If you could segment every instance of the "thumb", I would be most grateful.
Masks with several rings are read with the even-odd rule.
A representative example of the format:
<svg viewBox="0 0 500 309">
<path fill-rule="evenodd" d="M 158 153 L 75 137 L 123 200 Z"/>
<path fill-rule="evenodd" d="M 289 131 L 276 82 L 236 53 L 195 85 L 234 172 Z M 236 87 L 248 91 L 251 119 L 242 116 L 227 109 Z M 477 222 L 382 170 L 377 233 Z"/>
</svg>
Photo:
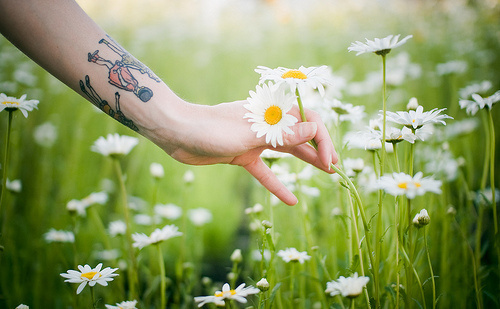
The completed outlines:
<svg viewBox="0 0 500 309">
<path fill-rule="evenodd" d="M 296 146 L 307 142 L 311 140 L 315 137 L 317 130 L 317 124 L 314 122 L 300 122 L 292 127 L 294 134 L 284 134 L 284 146 Z"/>
</svg>

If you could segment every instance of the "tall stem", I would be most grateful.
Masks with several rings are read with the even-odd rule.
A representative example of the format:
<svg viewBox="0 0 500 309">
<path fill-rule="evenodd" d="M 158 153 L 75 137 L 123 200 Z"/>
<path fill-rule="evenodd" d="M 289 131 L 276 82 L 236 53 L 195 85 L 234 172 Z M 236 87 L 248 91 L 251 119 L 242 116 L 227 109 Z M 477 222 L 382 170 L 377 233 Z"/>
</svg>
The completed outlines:
<svg viewBox="0 0 500 309">
<path fill-rule="evenodd" d="M 7 130 L 5 138 L 5 149 L 4 160 L 2 166 L 2 187 L 0 193 L 0 238 L 3 233 L 3 222 L 4 218 L 2 210 L 3 202 L 6 190 L 7 176 L 7 172 L 9 160 L 10 140 L 11 127 L 12 125 L 13 111 L 8 109 L 8 121 Z"/>
<path fill-rule="evenodd" d="M 492 203 L 493 211 L 494 229 L 495 237 L 499 236 L 498 235 L 498 223 L 496 203 L 495 180 L 494 175 L 495 177 L 495 132 L 493 118 L 492 114 L 491 109 L 488 109 L 489 122 L 490 142 L 490 186 L 492 193 Z"/>
<path fill-rule="evenodd" d="M 158 252 L 158 259 L 160 270 L 161 281 L 160 285 L 161 301 L 161 307 L 162 309 L 166 308 L 166 285 L 165 272 L 165 268 L 163 254 L 161 248 L 159 244 L 156 245 Z"/>
<path fill-rule="evenodd" d="M 424 234 L 424 244 L 428 262 L 429 266 L 432 284 L 433 300 L 432 298 L 433 308 L 434 309 L 436 308 L 436 289 L 434 275 L 431 260 L 428 246 L 427 241 L 427 235 L 425 227 L 423 232 Z"/>
</svg>

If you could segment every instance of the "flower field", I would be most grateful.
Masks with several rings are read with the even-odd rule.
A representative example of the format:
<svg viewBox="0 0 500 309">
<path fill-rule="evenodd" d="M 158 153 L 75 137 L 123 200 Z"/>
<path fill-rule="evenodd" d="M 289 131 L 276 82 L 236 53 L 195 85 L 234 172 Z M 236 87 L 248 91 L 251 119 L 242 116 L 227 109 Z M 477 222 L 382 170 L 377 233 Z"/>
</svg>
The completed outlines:
<svg viewBox="0 0 500 309">
<path fill-rule="evenodd" d="M 127 0 L 111 2 L 77 1 L 117 41 L 152 70 L 181 97 L 190 102 L 209 105 L 248 98 L 246 118 L 257 137 L 265 136 L 270 149 L 260 155 L 300 202 L 290 208 L 267 191 L 242 168 L 227 165 L 189 166 L 175 161 L 147 139 L 110 118 L 35 64 L 0 35 L 0 156 L 2 182 L 0 200 L 0 308 L 316 308 L 500 308 L 499 154 L 500 84 L 500 4 L 496 0 L 460 1 L 321 1 L 192 1 L 168 2 Z M 296 104 L 318 112 L 329 131 L 339 158 L 332 174 L 325 173 L 291 156 L 272 151 L 300 120 L 287 113 Z"/>
</svg>

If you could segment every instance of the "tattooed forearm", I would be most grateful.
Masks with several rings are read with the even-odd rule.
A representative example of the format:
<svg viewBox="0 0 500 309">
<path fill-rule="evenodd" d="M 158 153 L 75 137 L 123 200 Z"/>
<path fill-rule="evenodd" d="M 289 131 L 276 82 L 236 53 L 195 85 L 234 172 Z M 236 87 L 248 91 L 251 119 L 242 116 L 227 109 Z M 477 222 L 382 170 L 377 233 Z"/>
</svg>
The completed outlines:
<svg viewBox="0 0 500 309">
<path fill-rule="evenodd" d="M 88 74 L 85 77 L 85 83 L 80 79 L 80 88 L 82 91 L 89 99 L 92 103 L 103 111 L 110 116 L 131 129 L 135 131 L 139 130 L 137 126 L 133 122 L 133 121 L 127 118 L 120 109 L 119 101 L 120 97 L 118 92 L 115 93 L 115 99 L 116 111 L 112 109 L 106 100 L 102 100 L 101 98 L 90 84 L 90 80 Z"/>
</svg>

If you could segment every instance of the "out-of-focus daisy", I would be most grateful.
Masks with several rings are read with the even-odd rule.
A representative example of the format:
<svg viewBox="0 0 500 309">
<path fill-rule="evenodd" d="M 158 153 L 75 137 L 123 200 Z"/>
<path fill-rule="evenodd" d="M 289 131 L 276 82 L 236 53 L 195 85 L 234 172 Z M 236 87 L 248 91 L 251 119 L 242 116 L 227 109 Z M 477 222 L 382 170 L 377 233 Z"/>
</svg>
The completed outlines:
<svg viewBox="0 0 500 309">
<path fill-rule="evenodd" d="M 212 215 L 211 211 L 205 208 L 197 208 L 193 209 L 188 210 L 188 217 L 191 222 L 196 226 L 202 226 L 212 221 L 213 216 Z"/>
<path fill-rule="evenodd" d="M 385 55 L 395 48 L 405 44 L 408 39 L 412 38 L 412 35 L 408 35 L 400 41 L 398 41 L 400 35 L 390 35 L 382 39 L 376 38 L 372 41 L 372 40 L 365 39 L 366 41 L 365 43 L 358 41 L 351 43 L 351 47 L 348 47 L 348 52 L 353 51 L 357 52 L 356 56 L 361 54 L 366 53 L 372 52 L 378 55 Z"/>
<path fill-rule="evenodd" d="M 124 235 L 126 232 L 126 223 L 120 220 L 109 222 L 108 231 L 111 237 L 114 237 L 118 235 Z"/>
<path fill-rule="evenodd" d="M 174 220 L 179 218 L 182 214 L 182 208 L 174 204 L 170 203 L 168 204 L 158 204 L 154 206 L 154 213 L 158 215 L 169 220 Z"/>
<path fill-rule="evenodd" d="M 22 183 L 20 179 L 12 180 L 11 182 L 7 177 L 6 184 L 6 188 L 10 191 L 14 193 L 20 193 L 22 190 Z"/>
<path fill-rule="evenodd" d="M 306 251 L 300 252 L 297 249 L 293 248 L 286 248 L 285 250 L 281 250 L 276 254 L 283 259 L 283 261 L 287 263 L 292 262 L 299 262 L 302 264 L 311 258 L 312 257 L 308 255 Z"/>
<path fill-rule="evenodd" d="M 327 282 L 327 287 L 325 292 L 330 294 L 331 296 L 340 295 L 344 297 L 350 298 L 354 298 L 358 296 L 362 293 L 363 289 L 369 281 L 369 277 L 363 276 L 359 277 L 357 273 L 353 273 L 355 274 L 351 277 L 347 277 L 341 276 L 335 281 Z"/>
<path fill-rule="evenodd" d="M 467 114 L 471 115 L 475 115 L 479 109 L 483 109 L 486 107 L 490 110 L 494 104 L 500 101 L 500 90 L 488 97 L 483 97 L 476 93 L 471 94 L 472 100 L 468 100 L 464 99 L 459 101 L 459 104 L 462 109 L 466 109 Z"/>
<path fill-rule="evenodd" d="M 395 173 L 388 175 L 381 176 L 379 180 L 379 188 L 394 196 L 405 195 L 408 199 L 412 199 L 416 197 L 424 194 L 427 192 L 432 192 L 438 194 L 442 193 L 440 189 L 442 182 L 431 177 L 423 177 L 423 172 L 418 172 L 413 176 L 403 173 Z"/>
<path fill-rule="evenodd" d="M 426 209 L 422 209 L 419 213 L 417 213 L 413 220 L 413 224 L 417 227 L 419 228 L 429 224 L 430 222 L 430 217 Z"/>
<path fill-rule="evenodd" d="M 36 127 L 33 134 L 35 142 L 39 145 L 48 148 L 54 145 L 58 135 L 57 129 L 52 123 L 48 122 L 46 122 Z"/>
<path fill-rule="evenodd" d="M 407 104 L 406 109 L 409 110 L 415 110 L 417 109 L 419 105 L 418 100 L 414 97 L 412 97 Z"/>
<path fill-rule="evenodd" d="M 91 206 L 95 204 L 100 204 L 102 205 L 106 203 L 108 199 L 108 194 L 105 192 L 93 192 L 86 197 L 81 200 L 74 199 L 69 201 L 66 206 L 67 210 L 72 213 L 76 213 L 81 216 L 86 216 L 86 209 Z"/>
<path fill-rule="evenodd" d="M 256 250 L 252 250 L 251 255 L 251 259 L 258 262 L 262 261 L 263 256 L 264 258 L 264 260 L 269 261 L 271 258 L 271 252 L 267 249 L 265 249 L 262 251 L 258 249 L 254 249 Z"/>
<path fill-rule="evenodd" d="M 343 165 L 346 175 L 351 177 L 354 176 L 359 173 L 363 170 L 365 166 L 364 161 L 362 158 L 347 158 L 343 160 Z"/>
<path fill-rule="evenodd" d="M 91 148 L 92 151 L 99 153 L 105 156 L 116 156 L 125 155 L 129 153 L 138 143 L 139 139 L 134 137 L 116 134 L 108 134 L 106 138 L 101 136 L 95 141 Z"/>
<path fill-rule="evenodd" d="M 308 89 L 318 89 L 321 96 L 324 96 L 325 92 L 324 86 L 333 84 L 332 82 L 330 68 L 324 65 L 319 67 L 307 67 L 302 66 L 298 69 L 291 69 L 280 67 L 273 69 L 263 66 L 258 66 L 255 72 L 261 74 L 259 82 L 261 85 L 267 81 L 272 81 L 278 86 L 287 85 L 293 94 L 298 88 L 300 93 L 304 93 Z"/>
<path fill-rule="evenodd" d="M 248 303 L 246 298 L 250 295 L 259 293 L 260 291 L 259 289 L 252 286 L 245 287 L 245 283 L 240 284 L 235 290 L 231 289 L 229 284 L 225 283 L 222 288 L 222 291 L 216 291 L 213 296 L 199 296 L 194 298 L 195 302 L 198 303 L 198 307 L 201 307 L 206 304 L 213 303 L 217 306 L 225 306 L 225 300 L 234 300 L 241 303 Z"/>
<path fill-rule="evenodd" d="M 463 73 L 467 70 L 468 65 L 466 61 L 452 60 L 454 61 L 449 61 L 445 63 L 440 63 L 436 65 L 436 73 L 439 75 L 446 75 L 454 73 L 458 74 Z"/>
<path fill-rule="evenodd" d="M 162 165 L 154 162 L 150 164 L 150 174 L 155 178 L 160 179 L 164 177 L 164 169 Z"/>
<path fill-rule="evenodd" d="M 67 242 L 72 243 L 75 241 L 75 237 L 73 232 L 69 231 L 59 230 L 53 228 L 48 231 L 48 232 L 44 234 L 44 238 L 47 243 L 58 242 Z"/>
<path fill-rule="evenodd" d="M 403 125 L 409 128 L 414 130 L 419 129 L 425 125 L 429 124 L 440 123 L 446 125 L 445 119 L 454 119 L 446 114 L 439 114 L 446 109 L 439 109 L 435 108 L 429 111 L 423 113 L 423 108 L 420 104 L 416 110 L 404 111 L 393 112 L 387 111 L 387 121 L 389 121 Z"/>
<path fill-rule="evenodd" d="M 119 258 L 121 254 L 119 250 L 117 249 L 112 249 L 108 250 L 104 250 L 96 251 L 94 253 L 95 258 L 99 260 L 109 261 L 113 261 Z"/>
<path fill-rule="evenodd" d="M 289 128 L 299 121 L 292 115 L 287 114 L 291 109 L 295 100 L 295 94 L 285 94 L 283 90 L 278 85 L 268 84 L 256 87 L 256 92 L 252 91 L 249 92 L 251 97 L 247 98 L 248 104 L 243 105 L 251 113 L 246 113 L 244 118 L 248 118 L 248 121 L 252 123 L 251 130 L 257 133 L 257 139 L 265 135 L 266 143 L 271 144 L 275 147 L 278 145 L 283 145 L 283 133 L 294 134 L 294 132 Z"/>
<path fill-rule="evenodd" d="M 188 170 L 184 173 L 183 177 L 183 181 L 187 184 L 190 184 L 194 181 L 195 177 L 194 172 L 192 170 Z"/>
<path fill-rule="evenodd" d="M 80 294 L 81 292 L 88 283 L 91 288 L 97 283 L 103 286 L 107 286 L 109 281 L 114 280 L 114 277 L 119 275 L 114 273 L 119 268 L 112 268 L 108 267 L 102 270 L 102 263 L 99 263 L 95 268 L 91 268 L 88 264 L 84 266 L 78 265 L 79 271 L 72 270 L 68 270 L 67 273 L 63 273 L 59 274 L 63 277 L 66 278 L 65 282 L 74 283 L 80 283 L 76 293 Z"/>
<path fill-rule="evenodd" d="M 404 140 L 405 140 L 411 143 L 414 143 L 417 138 L 417 135 L 412 132 L 409 128 L 405 127 L 401 128 L 403 129 L 399 129 L 392 127 L 387 127 L 386 130 L 386 142 L 394 144 L 398 143 Z"/>
<path fill-rule="evenodd" d="M 491 81 L 486 80 L 481 82 L 472 84 L 460 89 L 459 94 L 460 98 L 466 99 L 470 98 L 473 93 L 476 93 L 480 95 L 485 95 L 489 92 L 493 85 L 492 85 Z"/>
<path fill-rule="evenodd" d="M 20 110 L 24 117 L 27 118 L 28 116 L 28 112 L 30 112 L 34 109 L 37 109 L 37 105 L 39 104 L 39 100 L 26 100 L 27 95 L 25 94 L 18 98 L 8 96 L 3 93 L 0 93 L 0 112 L 4 110 L 4 109 L 8 111 Z"/>
<path fill-rule="evenodd" d="M 325 107 L 331 111 L 333 120 L 336 124 L 340 122 L 349 121 L 352 123 L 355 123 L 362 120 L 365 115 L 364 108 L 366 107 L 362 106 L 355 106 L 349 103 L 343 103 L 338 100 L 334 99 L 332 100 L 325 100 Z"/>
<path fill-rule="evenodd" d="M 279 160 L 280 159 L 289 157 L 293 156 L 290 154 L 281 152 L 272 150 L 273 149 L 266 149 L 261 153 L 260 157 L 266 161 L 270 163 L 273 163 Z"/>
<path fill-rule="evenodd" d="M 167 225 L 161 229 L 157 229 L 149 236 L 142 233 L 136 233 L 132 235 L 133 241 L 134 241 L 133 246 L 141 249 L 149 245 L 153 244 L 157 244 L 164 241 L 174 237 L 181 236 L 183 233 L 178 231 L 178 227 L 174 225 Z"/>
<path fill-rule="evenodd" d="M 21 304 L 19 305 L 14 309 L 29 309 L 29 306 L 23 304 Z"/>
<path fill-rule="evenodd" d="M 106 309 L 137 309 L 136 307 L 137 303 L 137 300 L 132 300 L 134 301 L 125 301 L 118 303 L 117 302 L 115 306 L 111 305 L 105 304 Z"/>
</svg>

